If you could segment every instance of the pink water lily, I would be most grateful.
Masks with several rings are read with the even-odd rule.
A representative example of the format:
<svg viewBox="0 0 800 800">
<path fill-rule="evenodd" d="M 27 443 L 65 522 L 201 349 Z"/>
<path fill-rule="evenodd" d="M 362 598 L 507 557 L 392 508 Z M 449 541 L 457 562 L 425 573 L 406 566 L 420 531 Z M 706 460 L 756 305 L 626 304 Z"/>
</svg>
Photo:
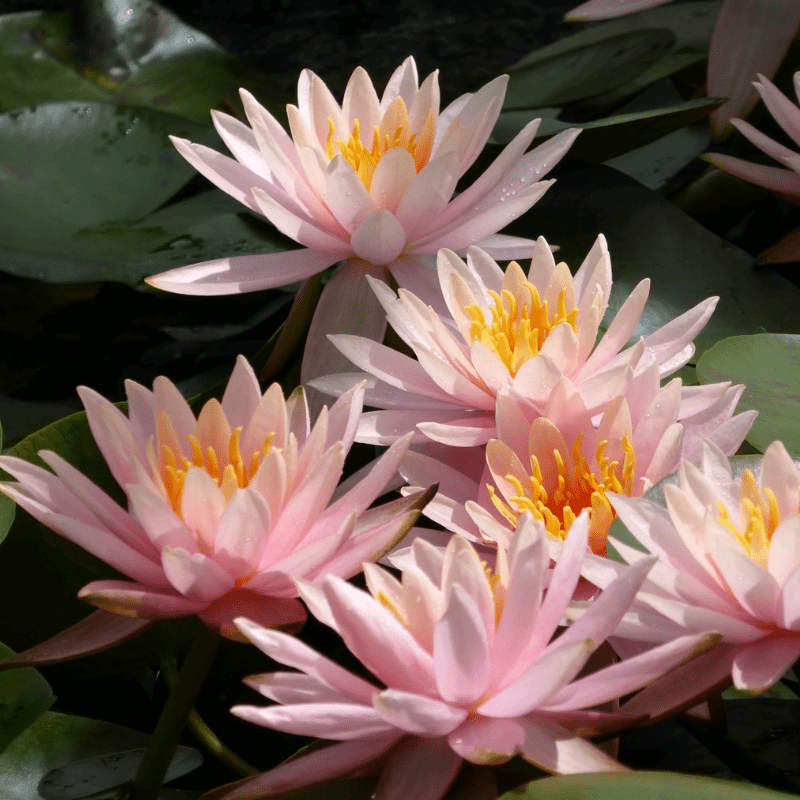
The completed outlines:
<svg viewBox="0 0 800 800">
<path fill-rule="evenodd" d="M 734 119 L 731 124 L 757 147 L 784 166 L 779 167 L 753 163 L 729 155 L 713 153 L 706 154 L 703 158 L 722 170 L 737 177 L 770 190 L 789 202 L 800 204 L 800 152 L 788 148 L 762 133 L 744 120 Z M 759 74 L 759 80 L 753 84 L 773 117 L 800 149 L 800 109 L 784 95 L 763 75 Z M 800 71 L 794 74 L 795 92 L 800 103 Z"/>
<path fill-rule="evenodd" d="M 380 99 L 364 68 L 354 70 L 340 107 L 323 81 L 308 69 L 300 74 L 297 106 L 287 106 L 291 135 L 244 89 L 241 94 L 250 127 L 221 112 L 211 112 L 217 131 L 234 156 L 234 160 L 202 145 L 173 137 L 179 152 L 207 178 L 255 212 L 262 215 L 305 248 L 287 252 L 225 258 L 184 267 L 151 277 L 148 282 L 167 291 L 199 295 L 230 294 L 279 286 L 307 278 L 344 259 L 349 259 L 324 288 L 309 337 L 303 364 L 303 383 L 330 370 L 330 359 L 339 357 L 324 338 L 327 332 L 367 333 L 380 340 L 386 321 L 362 278 L 368 273 L 387 280 L 390 273 L 401 286 L 429 279 L 423 274 L 432 270 L 426 259 L 445 246 L 461 251 L 478 242 L 502 259 L 531 253 L 533 241 L 496 232 L 530 208 L 553 182 L 538 180 L 561 159 L 579 131 L 566 131 L 526 154 L 540 121 L 529 123 L 474 183 L 453 199 L 457 182 L 476 159 L 486 143 L 503 104 L 508 76 L 498 77 L 474 94 L 464 95 L 441 111 L 437 71 L 419 84 L 415 62 L 410 56 L 392 75 Z M 347 327 L 328 327 L 335 322 Z"/>
<path fill-rule="evenodd" d="M 415 293 L 401 288 L 397 297 L 383 282 L 370 282 L 394 330 L 414 352 L 416 360 L 368 338 L 338 335 L 330 338 L 351 361 L 366 372 L 331 375 L 312 381 L 312 385 L 337 396 L 362 379 L 370 380 L 364 402 L 381 410 L 363 415 L 358 440 L 385 445 L 416 429 L 415 443 L 431 440 L 459 447 L 477 446 L 496 436 L 495 409 L 497 393 L 510 387 L 542 412 L 560 378 L 567 377 L 592 416 L 601 413 L 610 399 L 627 391 L 635 379 L 655 364 L 658 379 L 668 376 L 687 363 L 694 353 L 693 339 L 709 320 L 719 298 L 711 297 L 630 346 L 625 346 L 639 324 L 649 293 L 650 279 L 641 280 L 597 341 L 609 300 L 612 282 L 611 262 L 605 239 L 601 234 L 573 277 L 565 263 L 557 264 L 544 237 L 539 237 L 527 275 L 515 261 L 504 272 L 485 251 L 472 246 L 465 262 L 452 251 L 442 250 L 438 257 L 439 286 Z M 693 404 L 695 389 L 683 394 L 682 402 Z"/>
<path fill-rule="evenodd" d="M 332 502 L 358 422 L 364 389 L 358 386 L 320 414 L 312 429 L 302 389 L 285 401 L 278 383 L 262 394 L 250 364 L 239 356 L 221 402 L 209 399 L 197 418 L 171 381 L 157 377 L 152 390 L 128 380 L 128 416 L 88 387 L 79 389 L 95 441 L 128 500 L 127 512 L 56 452 L 39 452 L 53 473 L 15 457 L 0 457 L 0 466 L 18 480 L 0 483 L 0 490 L 48 527 L 114 567 L 130 580 L 99 580 L 85 586 L 78 596 L 106 611 L 135 618 L 158 619 L 197 615 L 203 622 L 229 636 L 240 639 L 232 618 L 245 612 L 266 625 L 297 627 L 306 617 L 292 579 L 297 576 L 314 581 L 329 573 L 348 577 L 360 571 L 362 562 L 379 556 L 409 530 L 427 496 L 419 495 L 367 510 L 392 477 L 407 448 L 408 438 L 388 450 L 364 476 Z M 95 634 L 82 632 L 88 652 Z"/>
<path fill-rule="evenodd" d="M 707 93 L 709 97 L 728 97 L 727 102 L 711 114 L 712 129 L 717 136 L 728 131 L 733 117 L 748 116 L 758 99 L 751 85 L 752 77 L 760 72 L 770 78 L 774 76 L 785 56 L 794 37 L 800 28 L 800 3 L 784 0 L 724 0 L 713 32 L 708 62 Z M 605 19 L 648 9 L 666 3 L 670 0 L 590 0 L 566 13 L 565 19 L 569 21 L 587 21 Z"/>
<path fill-rule="evenodd" d="M 236 620 L 243 633 L 272 659 L 300 670 L 252 676 L 246 682 L 279 705 L 233 707 L 233 713 L 250 722 L 288 732 L 337 740 L 341 743 L 292 760 L 267 773 L 212 792 L 206 798 L 270 797 L 354 772 L 380 775 L 374 799 L 439 800 L 446 792 L 464 762 L 499 765 L 517 754 L 547 771 L 558 774 L 626 769 L 584 737 L 620 730 L 639 718 L 591 709 L 638 689 L 707 645 L 707 636 L 687 636 L 620 664 L 577 677 L 632 600 L 653 561 L 638 564 L 604 591 L 588 614 L 559 637 L 552 639 L 577 581 L 586 546 L 587 516 L 583 513 L 572 528 L 563 557 L 547 583 L 549 559 L 543 527 L 525 514 L 509 548 L 499 547 L 493 569 L 488 568 L 465 538 L 453 537 L 444 553 L 418 539 L 399 580 L 376 565 L 364 565 L 369 594 L 331 576 L 317 586 L 300 583 L 300 590 L 313 615 L 339 633 L 350 650 L 384 686 L 359 678 L 290 636 L 265 629 L 249 620 Z"/>
<path fill-rule="evenodd" d="M 400 470 L 412 486 L 427 485 L 430 475 L 438 474 L 439 492 L 424 513 L 453 532 L 490 542 L 507 541 L 523 511 L 528 511 L 544 524 L 551 541 L 562 541 L 582 509 L 589 509 L 589 545 L 594 552 L 605 554 L 607 533 L 615 515 L 607 495 L 610 491 L 637 497 L 678 468 L 681 456 L 697 461 L 700 457 L 701 437 L 716 439 L 725 452 L 732 453 L 740 446 L 755 417 L 755 411 L 732 414 L 744 387 L 718 383 L 712 392 L 692 394 L 692 413 L 687 415 L 681 380 L 676 378 L 660 388 L 657 364 L 652 364 L 635 379 L 626 394 L 609 399 L 596 421 L 578 391 L 563 377 L 549 397 L 543 413 L 511 388 L 500 393 L 497 402 L 497 438 L 489 441 L 485 450 L 486 468 L 477 481 L 475 465 L 469 463 L 481 454 L 477 447 L 462 459 L 460 450 L 451 448 L 435 457 L 409 451 Z M 465 462 L 471 466 L 471 473 L 464 469 Z"/>
<path fill-rule="evenodd" d="M 780 441 L 769 446 L 763 458 L 758 479 L 748 470 L 734 479 L 729 460 L 709 441 L 704 446 L 701 467 L 683 461 L 679 473 L 679 484 L 664 486 L 666 508 L 646 498 L 634 499 L 609 495 L 610 502 L 633 537 L 660 561 L 649 573 L 628 618 L 623 619 L 616 635 L 634 640 L 661 641 L 689 631 L 717 630 L 724 638 L 718 650 L 705 655 L 706 668 L 687 672 L 682 683 L 671 687 L 669 703 L 679 704 L 685 696 L 699 693 L 706 685 L 730 674 L 737 688 L 757 693 L 775 684 L 800 656 L 800 471 Z M 584 565 L 583 574 L 598 586 L 609 585 L 626 566 L 590 556 Z M 635 564 L 650 556 L 614 539 L 613 546 L 628 563 Z"/>
</svg>

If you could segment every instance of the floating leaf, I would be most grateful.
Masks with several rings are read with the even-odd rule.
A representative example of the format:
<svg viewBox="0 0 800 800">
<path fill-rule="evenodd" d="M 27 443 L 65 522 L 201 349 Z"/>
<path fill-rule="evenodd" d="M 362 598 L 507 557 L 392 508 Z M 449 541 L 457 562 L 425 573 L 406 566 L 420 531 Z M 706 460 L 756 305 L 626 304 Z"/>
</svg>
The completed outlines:
<svg viewBox="0 0 800 800">
<path fill-rule="evenodd" d="M 4 751 L 18 736 L 38 719 L 54 702 L 55 698 L 47 681 L 33 667 L 28 667 L 0 672 L 0 754 Z M 14 654 L 13 650 L 0 643 L 0 661 Z"/>
<path fill-rule="evenodd" d="M 130 781 L 135 775 L 149 736 L 119 725 L 48 711 L 14 741 L 0 757 L 0 783 L 3 788 L 3 800 L 74 800 Z M 196 768 L 202 761 L 201 755 L 191 748 L 179 747 L 168 771 L 167 780 L 172 780 Z"/>
<path fill-rule="evenodd" d="M 594 800 L 696 800 L 701 797 L 705 800 L 785 800 L 796 796 L 740 782 L 725 781 L 670 772 L 641 772 L 594 773 L 544 778 L 533 782 L 522 789 L 513 790 L 502 795 L 501 800 L 585 800 L 590 797 Z"/>
<path fill-rule="evenodd" d="M 700 121 L 721 105 L 723 101 L 715 98 L 700 98 L 664 108 L 623 114 L 583 123 L 566 122 L 551 118 L 543 118 L 535 141 L 543 140 L 570 128 L 579 128 L 583 131 L 568 151 L 568 158 L 593 162 L 603 162 L 655 141 L 672 132 Z M 513 111 L 501 113 L 492 135 L 492 141 L 501 144 L 510 141 L 537 114 L 526 111 Z"/>
<path fill-rule="evenodd" d="M 600 232 L 607 237 L 614 280 L 607 318 L 617 313 L 625 299 L 644 276 L 652 278 L 650 297 L 635 336 L 649 334 L 711 295 L 722 297 L 710 321 L 695 339 L 697 356 L 714 343 L 731 335 L 754 332 L 762 325 L 791 333 L 800 333 L 800 288 L 773 272 L 754 270 L 752 257 L 714 235 L 664 198 L 609 167 L 583 166 L 562 170 L 555 191 L 548 192 L 526 216 L 510 227 L 511 232 L 529 235 L 532 230 L 545 235 L 551 244 L 560 245 L 559 257 L 575 269 L 580 264 Z"/>
<path fill-rule="evenodd" d="M 781 440 L 794 458 L 800 457 L 800 336 L 785 334 L 757 334 L 728 337 L 705 352 L 697 364 L 697 371 L 702 383 L 730 380 L 737 383 L 744 383 L 746 387 L 738 409 L 757 409 L 759 413 L 747 437 L 748 441 L 762 452 L 775 440 Z"/>
<path fill-rule="evenodd" d="M 281 93 L 266 76 L 249 69 L 203 33 L 187 25 L 171 12 L 147 0 L 107 0 L 95 3 L 81 3 L 73 13 L 29 12 L 0 16 L 0 111 L 53 100 L 109 101 L 123 104 L 144 105 L 190 119 L 206 126 L 210 124 L 209 110 L 216 107 L 236 112 L 240 107 L 238 88 L 246 87 L 274 112 L 283 114 Z M 80 34 L 88 29 L 88 37 Z"/>
<path fill-rule="evenodd" d="M 521 109 L 549 105 L 561 105 L 608 92 L 636 78 L 671 49 L 676 37 L 667 29 L 634 31 L 612 36 L 589 44 L 579 45 L 542 59 L 529 57 L 508 68 L 509 82 L 504 104 L 505 109 Z"/>
</svg>

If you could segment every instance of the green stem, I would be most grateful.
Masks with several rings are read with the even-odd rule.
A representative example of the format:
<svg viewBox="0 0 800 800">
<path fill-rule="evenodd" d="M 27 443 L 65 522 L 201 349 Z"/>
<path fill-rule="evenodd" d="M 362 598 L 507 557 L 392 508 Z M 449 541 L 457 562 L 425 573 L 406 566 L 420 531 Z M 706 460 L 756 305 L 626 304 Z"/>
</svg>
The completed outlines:
<svg viewBox="0 0 800 800">
<path fill-rule="evenodd" d="M 201 629 L 196 636 L 178 677 L 176 684 L 170 693 L 148 744 L 145 754 L 134 781 L 129 800 L 156 800 L 179 740 L 215 655 L 220 641 L 219 635 L 200 624 Z"/>
<path fill-rule="evenodd" d="M 196 709 L 192 709 L 188 719 L 187 725 L 202 746 L 220 762 L 242 777 L 249 777 L 257 774 L 261 771 L 254 767 L 225 745 L 217 736 L 199 714 Z M 172 691 L 178 680 L 178 674 L 174 659 L 171 658 L 161 667 L 168 687 Z"/>
</svg>

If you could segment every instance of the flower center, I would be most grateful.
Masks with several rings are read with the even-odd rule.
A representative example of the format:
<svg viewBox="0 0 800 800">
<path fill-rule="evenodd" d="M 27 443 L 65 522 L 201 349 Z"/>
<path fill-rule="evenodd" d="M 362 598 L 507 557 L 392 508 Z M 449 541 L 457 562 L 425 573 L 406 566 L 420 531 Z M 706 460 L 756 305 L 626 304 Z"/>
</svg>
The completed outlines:
<svg viewBox="0 0 800 800">
<path fill-rule="evenodd" d="M 719 513 L 717 518 L 736 538 L 746 551 L 750 558 L 766 568 L 768 564 L 769 549 L 772 536 L 781 521 L 781 514 L 777 500 L 771 489 L 760 490 L 754 475 L 750 470 L 745 470 L 742 479 L 740 495 L 740 521 L 738 525 L 731 519 L 727 508 L 720 500 L 715 501 Z M 797 512 L 800 513 L 800 501 Z"/>
<path fill-rule="evenodd" d="M 595 455 L 600 477 L 591 469 L 582 452 L 582 433 L 576 440 L 572 451 L 573 469 L 568 468 L 559 450 L 554 450 L 553 455 L 557 474 L 554 486 L 546 487 L 537 457 L 531 456 L 532 473 L 529 478 L 529 487 L 524 487 L 516 476 L 506 475 L 517 494 L 509 498 L 509 504 L 500 499 L 491 485 L 487 485 L 493 503 L 500 513 L 515 527 L 523 510 L 529 510 L 533 516 L 544 524 L 548 535 L 563 540 L 578 514 L 585 508 L 590 508 L 589 544 L 593 552 L 605 555 L 608 530 L 616 516 L 604 493 L 611 491 L 631 496 L 635 478 L 635 452 L 627 433 L 622 442 L 624 457 L 621 467 L 618 461 L 611 461 L 604 453 L 608 441 L 600 442 Z"/>
<path fill-rule="evenodd" d="M 246 463 L 241 453 L 239 445 L 243 427 L 237 427 L 229 436 L 227 451 L 218 451 L 210 444 L 204 448 L 196 435 L 190 433 L 187 437 L 192 457 L 186 456 L 167 444 L 161 444 L 160 470 L 156 460 L 151 438 L 148 448 L 151 452 L 150 459 L 156 473 L 160 473 L 170 505 L 177 515 L 181 516 L 181 500 L 187 473 L 194 466 L 205 470 L 221 489 L 226 500 L 230 500 L 237 488 L 245 488 L 254 477 L 263 459 L 270 452 L 275 432 L 271 433 L 264 439 L 261 450 L 254 451 Z"/>
<path fill-rule="evenodd" d="M 498 356 L 513 377 L 523 364 L 538 353 L 551 331 L 556 325 L 567 322 L 577 334 L 578 308 L 566 309 L 566 287 L 560 291 L 556 310 L 551 315 L 546 301 L 542 301 L 537 288 L 528 281 L 524 281 L 519 297 L 506 288 L 501 295 L 491 289 L 489 293 L 494 302 L 490 309 L 492 316 L 492 323 L 487 323 L 483 310 L 476 304 L 467 305 L 464 310 L 471 318 L 470 343 L 478 340 Z"/>
<path fill-rule="evenodd" d="M 397 97 L 389 106 L 380 124 L 374 126 L 371 146 L 367 147 L 362 139 L 359 120 L 355 118 L 351 135 L 347 140 L 341 139 L 334 140 L 335 124 L 333 118 L 328 118 L 329 130 L 326 146 L 327 159 L 333 159 L 337 152 L 351 165 L 367 190 L 369 190 L 375 170 L 382 157 L 391 149 L 398 148 L 406 150 L 414 160 L 416 172 L 420 171 L 428 162 L 432 148 L 435 131 L 434 111 L 430 111 L 421 131 L 412 132 L 405 103 L 401 97 Z"/>
</svg>

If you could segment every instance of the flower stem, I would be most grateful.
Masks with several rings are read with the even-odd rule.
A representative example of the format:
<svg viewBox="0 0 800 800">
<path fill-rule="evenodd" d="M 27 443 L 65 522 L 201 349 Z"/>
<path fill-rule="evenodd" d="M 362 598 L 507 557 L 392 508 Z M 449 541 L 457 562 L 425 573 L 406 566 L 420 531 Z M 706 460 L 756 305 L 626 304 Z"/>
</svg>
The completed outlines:
<svg viewBox="0 0 800 800">
<path fill-rule="evenodd" d="M 192 709 L 188 718 L 187 726 L 202 746 L 212 755 L 223 764 L 242 777 L 249 777 L 257 774 L 261 771 L 254 767 L 224 744 L 198 713 L 196 709 Z M 178 673 L 174 658 L 170 657 L 161 667 L 168 687 L 172 691 L 177 683 Z"/>
<path fill-rule="evenodd" d="M 129 800 L 156 800 L 181 735 L 218 648 L 221 637 L 201 624 L 178 677 L 176 685 L 171 691 L 147 746 L 145 754 L 134 781 Z"/>
</svg>

